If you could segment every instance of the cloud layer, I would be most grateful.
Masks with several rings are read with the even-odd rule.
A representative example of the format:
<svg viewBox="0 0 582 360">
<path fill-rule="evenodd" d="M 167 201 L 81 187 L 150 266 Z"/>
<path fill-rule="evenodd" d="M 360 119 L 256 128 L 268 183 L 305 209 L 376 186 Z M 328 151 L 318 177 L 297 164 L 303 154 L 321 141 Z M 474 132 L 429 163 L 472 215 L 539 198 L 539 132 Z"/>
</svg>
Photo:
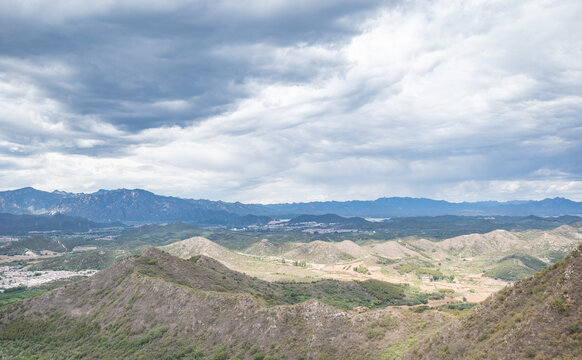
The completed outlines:
<svg viewBox="0 0 582 360">
<path fill-rule="evenodd" d="M 420 196 L 450 200 L 531 199 L 560 196 L 582 201 L 582 49 L 580 15 L 582 4 L 576 1 L 441 1 L 425 2 L 277 1 L 269 2 L 207 1 L 102 1 L 91 4 L 66 0 L 25 2 L 10 0 L 0 3 L 0 182 L 5 190 L 30 185 L 46 190 L 93 191 L 102 188 L 137 187 L 184 197 L 261 202 L 323 200 L 372 199 L 382 196 Z"/>
</svg>

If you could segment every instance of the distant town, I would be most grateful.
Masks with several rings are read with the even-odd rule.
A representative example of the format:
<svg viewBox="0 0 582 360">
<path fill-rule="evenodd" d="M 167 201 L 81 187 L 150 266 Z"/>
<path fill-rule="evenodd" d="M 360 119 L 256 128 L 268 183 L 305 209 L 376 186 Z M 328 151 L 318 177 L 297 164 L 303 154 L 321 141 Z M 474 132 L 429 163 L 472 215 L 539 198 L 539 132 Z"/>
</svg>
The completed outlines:
<svg viewBox="0 0 582 360">
<path fill-rule="evenodd" d="M 2 266 L 0 269 L 0 292 L 3 292 L 3 289 L 7 289 L 21 287 L 35 287 L 51 281 L 78 276 L 90 276 L 95 274 L 98 270 L 84 270 L 76 272 L 70 271 L 27 271 L 23 270 L 18 267 L 8 266 Z"/>
</svg>

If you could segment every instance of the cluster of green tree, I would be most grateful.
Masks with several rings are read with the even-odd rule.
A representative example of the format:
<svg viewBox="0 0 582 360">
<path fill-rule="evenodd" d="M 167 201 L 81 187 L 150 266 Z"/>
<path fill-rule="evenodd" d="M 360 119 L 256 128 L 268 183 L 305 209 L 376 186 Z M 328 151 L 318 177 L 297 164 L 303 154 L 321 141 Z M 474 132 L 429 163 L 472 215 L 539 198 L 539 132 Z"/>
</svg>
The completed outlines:
<svg viewBox="0 0 582 360">
<path fill-rule="evenodd" d="M 412 272 L 416 274 L 419 279 L 424 277 L 428 277 L 432 281 L 445 280 L 451 282 L 454 280 L 454 275 L 447 275 L 443 274 L 440 270 L 427 268 L 414 263 L 406 263 L 400 264 L 397 268 L 397 270 L 400 274 L 404 274 Z"/>
<path fill-rule="evenodd" d="M 0 308 L 2 308 L 9 305 L 20 301 L 27 298 L 39 295 L 47 291 L 44 289 L 30 289 L 24 286 L 14 288 L 4 289 L 4 292 L 0 293 Z"/>
<path fill-rule="evenodd" d="M 358 265 L 360 266 L 355 266 L 353 269 L 353 271 L 363 274 L 369 274 L 369 272 L 368 268 L 362 265 Z"/>
</svg>

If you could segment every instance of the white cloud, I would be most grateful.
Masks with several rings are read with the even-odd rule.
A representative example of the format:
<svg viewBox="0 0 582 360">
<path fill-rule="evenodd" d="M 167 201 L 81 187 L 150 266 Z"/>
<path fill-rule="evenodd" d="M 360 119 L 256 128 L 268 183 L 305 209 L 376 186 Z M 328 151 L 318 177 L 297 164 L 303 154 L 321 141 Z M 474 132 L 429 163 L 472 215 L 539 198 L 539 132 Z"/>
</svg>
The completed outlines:
<svg viewBox="0 0 582 360">
<path fill-rule="evenodd" d="M 582 199 L 582 182 L 578 181 L 552 180 L 523 180 L 501 181 L 467 181 L 454 184 L 448 184 L 441 186 L 435 197 L 459 202 L 464 201 L 478 201 L 486 199 L 491 200 L 505 201 L 510 199 L 515 200 L 539 200 L 547 198 L 562 197 L 566 195 L 571 199 L 578 200 Z"/>
<path fill-rule="evenodd" d="M 3 130 L 0 134 L 0 141 L 14 144 L 9 146 L 10 151 L 31 154 L 59 149 L 66 152 L 72 148 L 89 148 L 106 143 L 105 138 L 121 137 L 123 133 L 112 126 L 90 116 L 75 114 L 66 105 L 51 97 L 39 82 L 39 74 L 43 81 L 49 81 L 55 86 L 62 86 L 66 88 L 73 86 L 75 72 L 65 64 L 52 61 L 34 63 L 30 61 L 15 62 L 15 60 L 2 58 L 0 63 L 0 124 Z M 99 139 L 93 137 L 104 137 Z"/>
<path fill-rule="evenodd" d="M 31 136 L 40 135 L 62 135 L 66 133 L 66 125 L 58 118 L 62 111 L 60 104 L 45 96 L 42 91 L 33 84 L 28 83 L 25 79 L 11 76 L 5 73 L 0 73 L 0 108 L 2 108 L 2 114 L 0 114 L 0 122 L 5 130 L 0 136 L 9 136 L 13 134 L 14 129 L 19 135 L 27 134 Z"/>
<path fill-rule="evenodd" d="M 188 101 L 180 99 L 175 99 L 177 100 L 168 100 L 158 101 L 153 103 L 152 106 L 172 111 L 180 111 L 188 108 L 190 106 L 189 105 Z"/>
</svg>

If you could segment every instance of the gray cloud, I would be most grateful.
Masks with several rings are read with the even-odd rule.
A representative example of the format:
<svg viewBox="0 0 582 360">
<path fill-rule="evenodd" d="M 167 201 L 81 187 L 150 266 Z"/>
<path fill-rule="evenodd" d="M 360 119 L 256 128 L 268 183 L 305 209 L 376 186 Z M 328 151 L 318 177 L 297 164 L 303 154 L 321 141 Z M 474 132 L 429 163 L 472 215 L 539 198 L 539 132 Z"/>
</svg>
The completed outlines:
<svg viewBox="0 0 582 360">
<path fill-rule="evenodd" d="M 455 200 L 534 198 L 565 196 L 582 200 L 582 96 L 582 44 L 577 36 L 582 30 L 577 17 L 582 7 L 577 1 L 510 1 L 499 4 L 475 1 L 394 2 L 310 1 L 240 1 L 107 1 L 85 4 L 61 0 L 28 4 L 13 0 L 0 3 L 0 123 L 0 179 L 6 188 L 29 185 L 73 191 L 92 191 L 99 188 L 138 187 L 179 196 L 264 202 L 364 198 L 395 195 L 437 197 Z"/>
<path fill-rule="evenodd" d="M 298 42 L 327 44 L 345 41 L 356 29 L 345 18 L 356 17 L 377 6 L 374 1 L 357 2 L 274 2 L 268 6 L 260 2 L 246 3 L 244 7 L 236 2 L 171 1 L 166 7 L 154 2 L 114 1 L 93 5 L 64 1 L 38 2 L 36 7 L 17 1 L 8 1 L 0 11 L 2 23 L 2 47 L 11 59 L 24 58 L 35 63 L 57 60 L 76 70 L 75 85 L 67 89 L 38 74 L 31 80 L 53 98 L 65 103 L 77 114 L 94 115 L 125 130 L 134 131 L 166 125 L 183 125 L 221 112 L 236 100 L 249 95 L 241 84 L 251 78 L 260 78 L 272 81 L 285 81 L 292 77 L 295 81 L 307 81 L 318 72 L 317 65 L 311 70 L 306 66 L 285 69 L 274 66 L 270 54 L 260 54 L 261 51 L 272 52 L 275 47 L 295 46 Z M 148 105 L 160 101 L 186 101 L 191 105 L 178 111 L 155 111 Z M 251 59 L 246 55 L 225 56 L 231 51 L 252 51 L 255 46 L 256 56 Z"/>
</svg>

